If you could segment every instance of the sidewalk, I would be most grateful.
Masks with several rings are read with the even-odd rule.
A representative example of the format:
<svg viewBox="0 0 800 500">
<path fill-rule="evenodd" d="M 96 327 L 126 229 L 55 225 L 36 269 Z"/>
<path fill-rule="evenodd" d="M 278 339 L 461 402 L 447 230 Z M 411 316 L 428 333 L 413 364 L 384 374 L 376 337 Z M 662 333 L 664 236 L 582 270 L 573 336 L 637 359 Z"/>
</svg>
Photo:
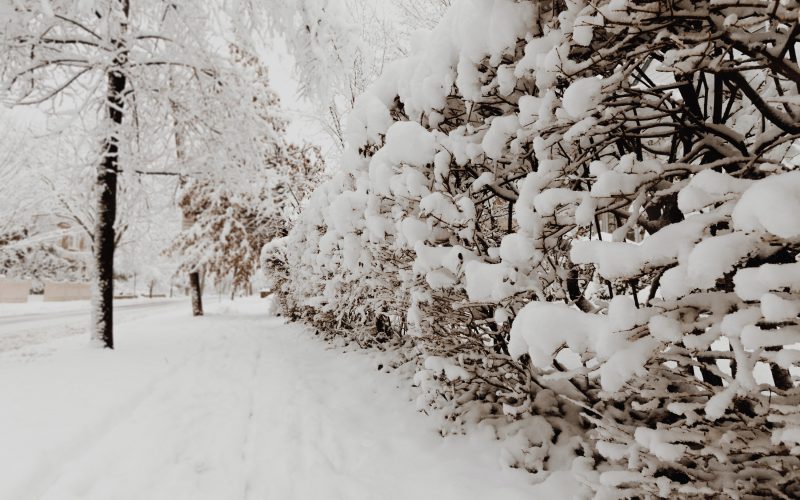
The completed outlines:
<svg viewBox="0 0 800 500">
<path fill-rule="evenodd" d="M 405 397 L 395 375 L 378 372 L 368 354 L 336 352 L 299 327 L 284 325 L 280 318 L 268 318 L 265 300 L 247 299 L 229 304 L 216 304 L 205 318 L 191 318 L 185 309 L 121 325 L 116 352 L 92 350 L 84 337 L 70 337 L 0 355 L 0 498 L 65 500 L 248 499 L 312 500 L 423 499 L 530 499 L 532 490 L 526 473 L 501 468 L 498 445 L 490 436 L 440 438 L 436 418 L 419 414 Z"/>
</svg>

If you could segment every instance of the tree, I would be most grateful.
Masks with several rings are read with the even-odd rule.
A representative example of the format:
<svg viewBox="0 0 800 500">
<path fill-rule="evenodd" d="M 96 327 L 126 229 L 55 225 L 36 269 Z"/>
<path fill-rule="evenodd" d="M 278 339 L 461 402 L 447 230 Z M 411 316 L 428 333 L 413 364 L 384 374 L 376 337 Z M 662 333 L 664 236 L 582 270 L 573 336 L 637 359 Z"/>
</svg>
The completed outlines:
<svg viewBox="0 0 800 500">
<path fill-rule="evenodd" d="M 290 56 L 295 60 L 295 71 L 301 96 L 309 99 L 314 110 L 310 117 L 319 121 L 338 149 L 336 156 L 344 149 L 346 138 L 346 119 L 359 95 L 377 78 L 390 62 L 407 52 L 417 30 L 429 28 L 436 24 L 449 0 L 418 0 L 414 2 L 399 0 L 376 2 L 369 0 L 291 0 L 273 3 L 269 9 L 259 10 L 254 3 L 246 2 L 236 17 L 236 25 L 243 31 L 269 32 L 285 42 Z"/>
<path fill-rule="evenodd" d="M 126 0 L 108 0 L 89 3 L 66 1 L 29 1 L 2 4 L 4 15 L 0 27 L 0 50 L 4 55 L 0 70 L 7 91 L 4 96 L 12 105 L 47 106 L 53 114 L 68 111 L 81 119 L 72 123 L 98 144 L 95 156 L 97 205 L 94 214 L 93 244 L 95 275 L 93 337 L 105 347 L 113 348 L 113 266 L 118 177 L 123 166 L 127 170 L 163 170 L 163 158 L 174 158 L 173 130 L 183 130 L 186 155 L 177 165 L 166 165 L 171 172 L 213 168 L 225 173 L 244 156 L 253 154 L 254 140 L 247 127 L 257 118 L 243 95 L 230 54 L 214 46 L 212 24 L 214 5 L 194 6 L 191 12 L 174 3 L 138 2 L 132 5 Z"/>
<path fill-rule="evenodd" d="M 23 221 L 30 212 L 31 207 L 35 205 L 38 200 L 33 196 L 22 196 L 25 192 L 22 188 L 25 183 L 25 165 L 23 152 L 31 147 L 30 141 L 19 132 L 13 130 L 10 124 L 0 123 L 0 178 L 5 179 L 0 188 L 0 196 L 4 200 L 0 207 L 0 235 L 10 235 L 18 232 Z M 0 119 L 7 120 L 5 116 L 0 115 Z"/>
<path fill-rule="evenodd" d="M 214 241 L 208 242 L 208 237 L 220 235 L 214 231 L 211 213 L 224 207 L 226 212 L 231 208 L 229 194 L 240 193 L 254 205 L 253 186 L 261 186 L 263 181 L 260 176 L 266 175 L 275 161 L 287 161 L 282 136 L 285 132 L 285 120 L 280 116 L 277 97 L 268 85 L 266 70 L 246 48 L 231 43 L 229 51 L 237 72 L 229 79 L 220 79 L 220 92 L 237 92 L 241 105 L 248 107 L 250 119 L 243 123 L 244 116 L 239 113 L 228 114 L 231 110 L 221 106 L 215 114 L 221 119 L 213 129 L 247 126 L 244 143 L 228 139 L 215 145 L 223 155 L 214 157 L 205 153 L 211 138 L 207 137 L 202 123 L 195 123 L 191 116 L 183 121 L 184 126 L 175 128 L 174 134 L 176 159 L 186 167 L 179 174 L 182 198 L 179 202 L 182 209 L 185 228 L 194 236 L 180 240 L 170 249 L 173 255 L 180 249 L 185 251 L 181 269 L 188 272 L 193 315 L 198 316 L 203 314 L 200 273 L 203 268 L 214 268 L 208 265 L 209 258 L 193 247 L 205 242 L 215 248 Z M 224 199 L 223 206 L 210 200 L 213 192 L 216 200 Z M 226 101 L 218 99 L 208 103 L 212 107 Z M 176 106 L 172 111 L 176 116 L 181 112 Z M 204 154 L 197 154 L 197 144 Z M 175 174 L 175 172 L 156 172 L 160 174 Z M 215 166 L 212 174 L 209 165 Z"/>
<path fill-rule="evenodd" d="M 48 183 L 41 177 L 48 162 L 46 137 L 37 137 L 39 132 L 11 113 L 2 113 L 1 117 L 5 122 L 0 128 L 0 175 L 3 181 L 0 191 L 0 265 L 3 275 L 24 278 L 32 278 L 38 281 L 45 279 L 85 279 L 88 274 L 88 262 L 81 253 L 61 248 L 58 243 L 73 234 L 70 230 L 58 226 L 59 218 L 49 216 L 54 208 L 52 199 L 48 194 Z"/>
<path fill-rule="evenodd" d="M 192 225 L 178 236 L 167 250 L 168 255 L 180 256 L 179 272 L 201 273 L 217 282 L 230 276 L 232 289 L 246 289 L 258 268 L 261 248 L 272 240 L 286 235 L 292 218 L 299 212 L 301 200 L 305 197 L 321 174 L 323 164 L 316 148 L 277 144 L 265 159 L 262 168 L 254 172 L 246 184 L 217 183 L 201 178 L 188 180 L 181 189 L 179 204 L 185 213 L 195 214 Z"/>
<path fill-rule="evenodd" d="M 452 0 L 429 0 L 425 1 L 403 0 L 396 0 L 395 2 L 401 18 L 400 27 L 405 39 L 409 39 L 414 37 L 416 32 L 422 29 L 427 30 L 433 30 L 438 24 L 444 14 L 452 4 Z"/>
</svg>

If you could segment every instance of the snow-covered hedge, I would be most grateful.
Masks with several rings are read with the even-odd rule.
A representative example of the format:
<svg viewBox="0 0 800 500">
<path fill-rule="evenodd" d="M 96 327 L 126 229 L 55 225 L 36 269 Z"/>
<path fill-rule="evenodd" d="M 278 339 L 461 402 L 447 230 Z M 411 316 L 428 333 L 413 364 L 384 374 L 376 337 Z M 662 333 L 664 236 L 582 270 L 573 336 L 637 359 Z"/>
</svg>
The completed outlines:
<svg viewBox="0 0 800 500">
<path fill-rule="evenodd" d="M 541 389 L 559 382 L 558 414 L 580 409 L 597 474 L 581 476 L 600 498 L 644 495 L 797 497 L 800 493 L 800 391 L 797 386 L 800 357 L 800 216 L 800 96 L 798 1 L 566 1 L 460 0 L 433 32 L 419 38 L 413 55 L 390 66 L 357 105 L 350 119 L 347 151 L 339 173 L 315 192 L 301 219 L 288 237 L 265 248 L 264 256 L 282 284 L 283 301 L 294 314 L 322 327 L 354 329 L 362 336 L 415 336 L 425 352 L 463 360 L 463 352 L 484 353 L 485 364 L 469 373 L 480 378 L 499 374 L 492 366 L 513 366 L 501 375 L 520 380 L 502 403 L 506 415 L 543 411 L 532 403 Z"/>
</svg>

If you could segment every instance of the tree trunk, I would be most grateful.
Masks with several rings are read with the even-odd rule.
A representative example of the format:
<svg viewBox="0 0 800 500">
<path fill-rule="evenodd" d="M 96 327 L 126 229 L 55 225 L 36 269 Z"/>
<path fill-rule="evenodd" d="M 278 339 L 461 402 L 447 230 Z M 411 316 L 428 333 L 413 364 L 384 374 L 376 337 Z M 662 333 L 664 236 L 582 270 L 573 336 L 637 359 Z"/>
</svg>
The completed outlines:
<svg viewBox="0 0 800 500">
<path fill-rule="evenodd" d="M 97 213 L 94 234 L 94 243 L 95 285 L 93 289 L 93 305 L 92 309 L 93 339 L 103 347 L 113 349 L 113 275 L 114 245 L 114 223 L 116 212 L 117 158 L 118 147 L 115 138 L 106 141 L 104 146 L 105 156 L 98 169 L 98 196 Z"/>
<path fill-rule="evenodd" d="M 107 74 L 107 86 L 106 107 L 111 126 L 111 130 L 103 144 L 103 158 L 98 166 L 97 175 L 98 196 L 94 235 L 93 253 L 95 268 L 95 283 L 93 289 L 92 320 L 93 340 L 105 348 L 114 349 L 113 330 L 113 284 L 115 240 L 117 177 L 119 169 L 119 129 L 122 123 L 124 114 L 124 93 L 126 85 L 126 75 L 121 69 L 127 61 L 127 52 L 121 37 L 113 41 L 118 50 L 111 68 Z M 128 0 L 120 0 L 120 6 L 126 20 L 129 12 Z M 127 26 L 123 22 L 120 26 L 120 35 Z"/>
<path fill-rule="evenodd" d="M 202 290 L 199 273 L 192 271 L 189 275 L 189 284 L 193 316 L 203 316 L 202 294 Z M 183 136 L 178 126 L 177 120 L 173 115 L 173 123 L 175 127 L 174 137 L 176 148 L 176 156 L 179 162 L 183 162 L 185 156 Z M 195 214 L 184 212 L 183 215 L 182 229 L 185 230 L 189 229 L 195 221 Z M 179 183 L 183 186 L 185 181 L 182 176 Z M 173 103 L 172 108 L 173 112 L 178 111 Z"/>
<path fill-rule="evenodd" d="M 202 296 L 202 292 L 200 284 L 199 272 L 191 272 L 189 276 L 191 299 L 193 316 L 203 316 Z"/>
</svg>

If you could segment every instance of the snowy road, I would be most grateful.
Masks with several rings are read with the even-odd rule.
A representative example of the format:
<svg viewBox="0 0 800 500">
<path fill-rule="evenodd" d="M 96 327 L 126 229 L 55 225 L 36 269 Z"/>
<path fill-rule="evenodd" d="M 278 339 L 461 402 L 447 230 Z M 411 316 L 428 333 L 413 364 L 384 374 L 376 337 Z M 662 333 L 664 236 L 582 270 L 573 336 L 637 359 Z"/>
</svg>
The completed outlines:
<svg viewBox="0 0 800 500">
<path fill-rule="evenodd" d="M 66 336 L 86 333 L 89 322 L 89 307 L 88 300 L 73 304 L 67 303 L 45 304 L 66 307 L 66 309 L 42 310 L 35 312 L 28 312 L 32 307 L 25 308 L 23 313 L 0 315 L 0 352 L 17 349 L 23 346 L 36 344 Z M 172 309 L 190 307 L 187 299 L 164 299 L 140 300 L 133 302 L 115 303 L 115 323 L 119 324 Z M 40 304 L 29 304 L 31 306 L 42 306 Z"/>
<path fill-rule="evenodd" d="M 69 321 L 76 318 L 88 320 L 89 312 L 85 307 L 81 309 L 39 313 L 17 314 L 4 316 L 0 316 L 0 332 L 5 330 L 8 326 L 28 325 L 31 323 Z M 115 303 L 115 312 L 129 311 L 141 309 L 147 309 L 175 305 L 179 301 L 172 299 L 166 299 L 162 300 L 153 300 L 148 302 L 122 303 Z"/>
<path fill-rule="evenodd" d="M 234 500 L 501 499 L 532 498 L 526 473 L 501 467 L 499 445 L 492 436 L 478 434 L 467 437 L 439 438 L 436 418 L 418 414 L 395 375 L 377 372 L 375 359 L 360 352 L 341 354 L 298 326 L 288 326 L 266 314 L 266 301 L 249 300 L 215 305 L 208 316 L 194 319 L 184 309 L 174 309 L 120 325 L 116 352 L 88 349 L 85 337 L 69 337 L 0 354 L 0 498 L 61 500 L 192 499 Z"/>
</svg>

